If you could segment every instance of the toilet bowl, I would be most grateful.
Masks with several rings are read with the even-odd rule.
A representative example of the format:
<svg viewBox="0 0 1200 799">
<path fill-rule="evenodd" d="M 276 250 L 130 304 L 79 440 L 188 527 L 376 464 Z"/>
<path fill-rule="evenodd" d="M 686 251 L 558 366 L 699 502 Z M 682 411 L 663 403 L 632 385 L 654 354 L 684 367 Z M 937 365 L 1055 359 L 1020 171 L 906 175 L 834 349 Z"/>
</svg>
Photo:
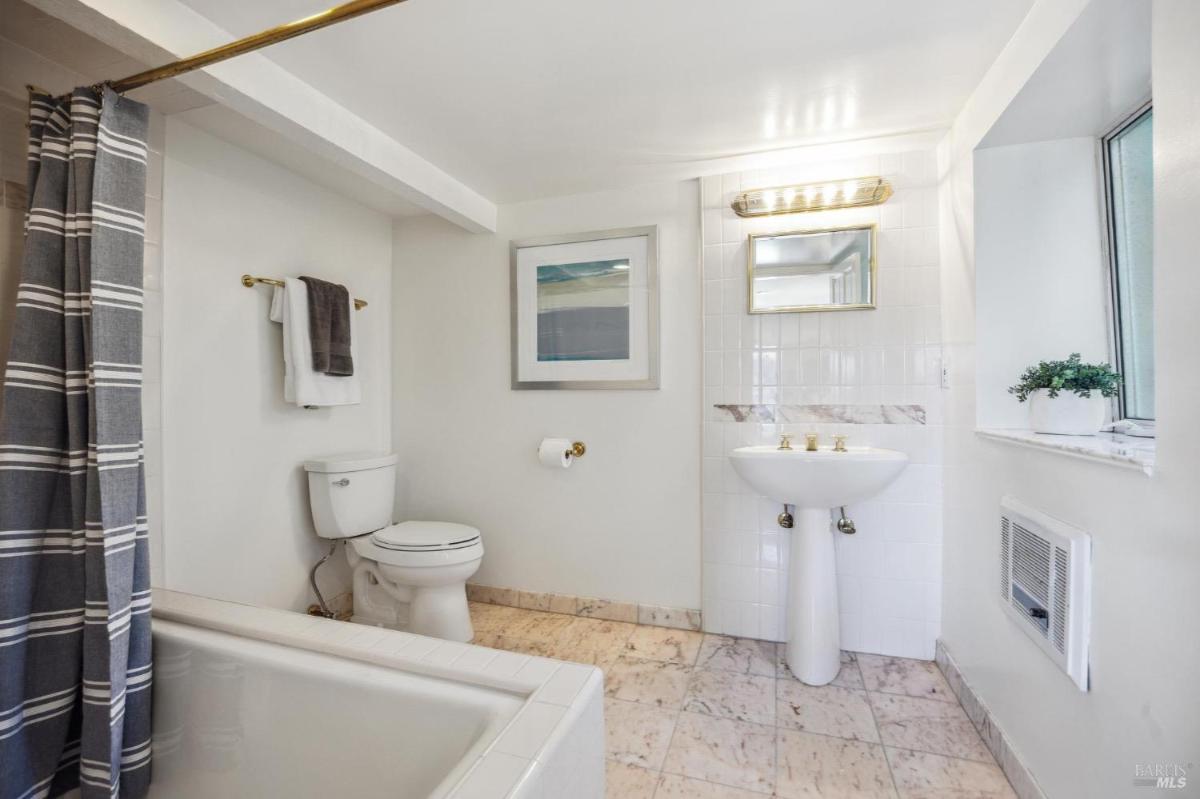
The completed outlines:
<svg viewBox="0 0 1200 799">
<path fill-rule="evenodd" d="M 352 454 L 306 461 L 314 526 L 322 538 L 347 541 L 346 555 L 353 572 L 354 620 L 389 626 L 424 635 L 465 642 L 473 637 L 464 584 L 478 569 L 484 553 L 480 530 L 466 525 L 437 521 L 409 521 L 391 524 L 397 456 Z"/>
</svg>

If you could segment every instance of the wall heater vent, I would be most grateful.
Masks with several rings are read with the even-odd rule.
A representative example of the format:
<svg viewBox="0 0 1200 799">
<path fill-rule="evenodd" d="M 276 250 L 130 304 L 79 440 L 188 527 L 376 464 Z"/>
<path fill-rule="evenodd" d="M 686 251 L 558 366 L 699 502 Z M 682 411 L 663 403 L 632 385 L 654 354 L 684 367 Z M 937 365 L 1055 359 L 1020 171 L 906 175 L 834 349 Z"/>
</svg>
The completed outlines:
<svg viewBox="0 0 1200 799">
<path fill-rule="evenodd" d="M 1001 500 L 1000 534 L 1001 540 L 1001 595 L 1004 607 L 1022 629 L 1083 691 L 1088 689 L 1088 660 L 1091 569 L 1090 535 L 1048 516 L 1010 497 Z"/>
</svg>

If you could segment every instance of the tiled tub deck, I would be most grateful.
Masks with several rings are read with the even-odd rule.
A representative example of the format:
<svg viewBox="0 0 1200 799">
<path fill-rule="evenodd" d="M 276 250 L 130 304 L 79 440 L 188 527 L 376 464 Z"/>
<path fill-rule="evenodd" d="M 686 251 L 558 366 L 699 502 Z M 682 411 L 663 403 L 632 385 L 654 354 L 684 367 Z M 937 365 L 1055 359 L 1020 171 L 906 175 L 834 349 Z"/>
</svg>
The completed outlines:
<svg viewBox="0 0 1200 799">
<path fill-rule="evenodd" d="M 475 643 L 506 650 L 592 664 L 604 670 L 609 799 L 721 799 L 883 797 L 931 799 L 1013 798 L 1010 786 L 934 663 L 847 652 L 839 677 L 830 685 L 814 689 L 794 679 L 783 664 L 781 647 L 773 643 L 472 602 Z"/>
</svg>

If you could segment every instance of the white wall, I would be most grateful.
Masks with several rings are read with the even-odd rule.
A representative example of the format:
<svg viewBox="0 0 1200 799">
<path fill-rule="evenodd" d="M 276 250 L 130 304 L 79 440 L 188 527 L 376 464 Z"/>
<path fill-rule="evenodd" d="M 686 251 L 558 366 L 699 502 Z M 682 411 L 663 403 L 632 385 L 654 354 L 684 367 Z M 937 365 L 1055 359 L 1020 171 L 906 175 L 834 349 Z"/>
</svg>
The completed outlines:
<svg viewBox="0 0 1200 799">
<path fill-rule="evenodd" d="M 400 519 L 429 518 L 469 523 L 481 529 L 486 552 L 477 583 L 684 608 L 700 607 L 699 437 L 700 351 L 699 205 L 697 183 L 684 182 L 501 206 L 498 234 L 470 234 L 432 216 L 400 221 L 395 225 L 395 448 L 401 457 Z M 509 386 L 509 240 L 651 224 L 660 225 L 661 389 L 645 391 L 512 391 Z M 588 454 L 567 471 L 540 468 L 533 452 L 544 435 L 570 437 L 586 442 Z"/>
<path fill-rule="evenodd" d="M 703 621 L 707 631 L 783 641 L 789 534 L 776 523 L 781 506 L 757 495 L 733 470 L 727 453 L 738 445 L 776 443 L 780 433 L 817 432 L 826 446 L 833 434 L 849 434 L 851 446 L 873 445 L 901 449 L 912 461 L 898 481 L 876 499 L 847 509 L 860 530 L 855 536 L 836 535 L 842 644 L 845 649 L 931 659 L 938 633 L 940 608 L 941 464 L 940 330 L 934 153 L 928 150 L 837 159 L 817 158 L 788 167 L 704 178 L 704 588 Z M 878 224 L 878 309 L 866 311 L 750 315 L 747 311 L 747 236 L 752 234 L 864 224 Z M 744 189 L 841 179 L 866 175 L 884 175 L 897 191 L 883 206 L 741 220 L 729 207 L 735 195 Z M 739 422 L 713 405 L 756 403 L 778 413 L 781 406 L 915 404 L 925 409 L 928 425 Z"/>
<path fill-rule="evenodd" d="M 311 602 L 306 571 L 325 549 L 312 528 L 302 461 L 319 455 L 364 450 L 384 451 L 390 446 L 391 220 L 188 125 L 168 118 L 164 194 L 164 431 L 166 506 L 165 587 L 232 600 L 299 610 Z M 243 288 L 238 277 L 245 272 L 270 278 L 309 274 L 344 284 L 370 305 L 359 314 L 357 372 L 364 383 L 361 405 L 307 411 L 283 402 L 281 328 L 267 319 L 270 290 Z M 341 563 L 330 569 L 324 586 L 331 594 L 349 588 Z"/>
<path fill-rule="evenodd" d="M 1109 361 L 1107 270 L 1102 248 L 1103 235 L 1096 138 L 1089 137 L 1047 141 L 976 150 L 974 167 L 977 348 L 978 425 L 985 428 L 1028 428 L 1028 407 L 1007 392 L 1025 368 L 1041 360 L 1063 359 L 1078 351 L 1088 363 Z"/>
<path fill-rule="evenodd" d="M 1087 4 L 1040 1 L 957 120 L 940 151 L 944 334 L 952 371 L 946 406 L 943 642 L 1050 799 L 1130 797 L 1135 763 L 1194 763 L 1200 740 L 1195 714 L 1200 638 L 1194 634 L 1194 609 L 1200 606 L 1200 541 L 1194 520 L 1200 517 L 1200 432 L 1194 403 L 1200 387 L 1194 356 L 1200 325 L 1195 306 L 1200 277 L 1192 266 L 1200 235 L 1194 222 L 1200 210 L 1200 192 L 1195 181 L 1179 178 L 1199 171 L 1200 104 L 1195 80 L 1200 64 L 1193 37 L 1200 26 L 1200 7 L 1187 0 L 1158 0 L 1154 5 L 1156 240 L 1155 293 L 1159 440 L 1155 476 L 981 440 L 975 436 L 975 296 L 973 148 Z M 998 595 L 998 504 L 1006 492 L 1093 535 L 1094 584 L 1092 615 L 1091 691 L 1082 694 L 1002 612 Z"/>
</svg>

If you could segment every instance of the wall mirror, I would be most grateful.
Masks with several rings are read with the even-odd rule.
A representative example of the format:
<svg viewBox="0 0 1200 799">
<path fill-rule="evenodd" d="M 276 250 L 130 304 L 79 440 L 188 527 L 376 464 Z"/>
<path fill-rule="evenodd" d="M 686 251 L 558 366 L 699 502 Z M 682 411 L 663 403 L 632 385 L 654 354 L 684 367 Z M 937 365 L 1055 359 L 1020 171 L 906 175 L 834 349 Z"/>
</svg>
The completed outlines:
<svg viewBox="0 0 1200 799">
<path fill-rule="evenodd" d="M 875 305 L 875 274 L 876 226 L 872 224 L 844 228 L 798 231 L 779 234 L 758 234 L 750 236 L 748 250 L 749 313 L 781 313 L 836 310 L 872 309 Z"/>
</svg>

